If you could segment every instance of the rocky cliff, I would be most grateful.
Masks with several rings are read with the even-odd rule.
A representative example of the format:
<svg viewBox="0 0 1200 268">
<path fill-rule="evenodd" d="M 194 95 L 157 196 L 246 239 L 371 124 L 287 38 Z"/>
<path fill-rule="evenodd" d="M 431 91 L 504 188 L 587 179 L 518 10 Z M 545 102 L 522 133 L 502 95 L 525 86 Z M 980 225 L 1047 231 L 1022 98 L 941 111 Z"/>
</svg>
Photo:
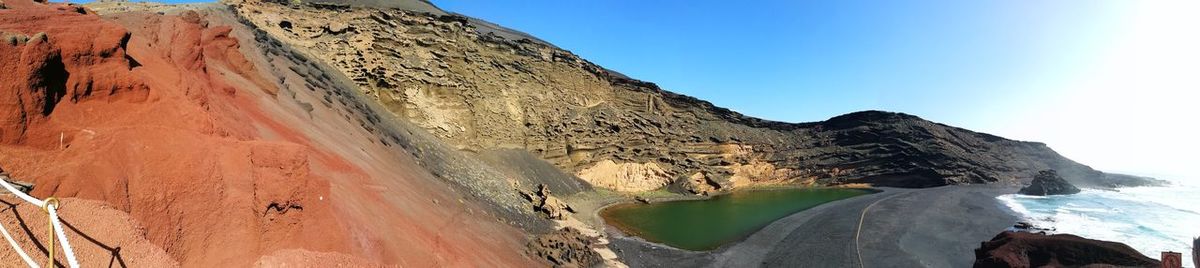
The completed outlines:
<svg viewBox="0 0 1200 268">
<path fill-rule="evenodd" d="M 1062 195 L 1079 193 L 1081 190 L 1063 179 L 1053 170 L 1045 170 L 1039 172 L 1031 182 L 1031 184 L 1020 189 L 1019 193 L 1027 195 L 1036 195 L 1040 196 L 1051 195 Z"/>
<path fill-rule="evenodd" d="M 1071 182 L 1092 187 L 1138 185 L 1150 181 L 1102 173 L 1063 157 L 1041 143 L 1015 141 L 931 122 L 908 114 L 871 111 L 842 115 L 822 122 L 797 124 L 768 121 L 745 116 L 702 100 L 666 91 L 651 83 L 631 79 L 591 63 L 563 49 L 519 35 L 502 36 L 475 19 L 441 12 L 372 7 L 369 3 L 340 4 L 327 1 L 313 4 L 282 4 L 270 2 L 236 1 L 230 3 L 236 12 L 263 31 L 315 59 L 327 62 L 353 80 L 361 91 L 384 105 L 390 112 L 413 123 L 462 151 L 484 153 L 499 150 L 522 150 L 596 186 L 621 191 L 645 191 L 665 187 L 699 194 L 758 184 L 823 185 L 865 183 L 882 186 L 915 187 L 1025 180 L 1031 170 L 1057 169 Z"/>
<path fill-rule="evenodd" d="M 1010 232 L 1006 231 L 996 236 L 990 241 L 982 243 L 980 248 L 976 249 L 976 260 L 974 267 L 982 268 L 999 267 L 1161 267 L 1160 262 L 1144 255 L 1130 247 L 1122 243 L 1089 239 L 1067 234 L 1047 235 L 1023 232 Z"/>
<path fill-rule="evenodd" d="M 323 64 L 294 56 L 291 50 L 243 25 L 224 5 L 202 5 L 187 9 L 131 3 L 109 3 L 117 13 L 102 16 L 83 6 L 25 0 L 4 0 L 0 13 L 0 163 L 16 179 L 34 183 L 33 197 L 61 197 L 66 231 L 85 267 L 115 264 L 139 267 L 232 267 L 292 265 L 326 267 L 372 263 L 405 266 L 532 266 L 536 260 L 524 256 L 525 232 L 492 214 L 490 205 L 461 192 L 416 163 L 407 150 L 382 143 L 386 133 L 399 133 L 397 125 L 383 119 L 350 81 Z M 13 233 L 25 249 L 42 248 L 48 240 L 33 233 L 28 225 L 46 221 L 39 209 L 4 198 L 14 208 L 0 217 L 8 230 L 27 230 Z M 7 249 L 0 257 L 2 263 L 21 263 L 21 259 Z"/>
</svg>

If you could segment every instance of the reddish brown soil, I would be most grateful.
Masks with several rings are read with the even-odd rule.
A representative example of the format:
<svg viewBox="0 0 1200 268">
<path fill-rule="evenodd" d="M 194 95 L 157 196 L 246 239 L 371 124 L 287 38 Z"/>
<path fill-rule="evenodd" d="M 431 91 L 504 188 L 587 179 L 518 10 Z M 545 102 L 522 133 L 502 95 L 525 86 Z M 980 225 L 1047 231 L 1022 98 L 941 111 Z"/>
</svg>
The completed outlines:
<svg viewBox="0 0 1200 268">
<path fill-rule="evenodd" d="M 127 214 L 103 202 L 72 198 L 61 199 L 59 214 L 63 221 L 66 233 L 78 260 L 84 267 L 176 267 L 180 264 L 159 247 L 144 238 L 145 229 Z M 0 197 L 0 222 L 28 254 L 40 265 L 44 265 L 48 248 L 47 239 L 48 224 L 45 212 L 40 208 L 24 202 L 13 196 Z M 0 251 L 0 262 L 7 264 L 6 267 L 19 267 L 25 264 L 14 250 L 9 249 L 7 242 L 2 242 L 4 249 Z M 56 245 L 56 260 L 65 265 L 65 259 L 60 245 Z"/>
<path fill-rule="evenodd" d="M 480 207 L 465 201 L 444 184 L 416 166 L 404 153 L 370 142 L 370 135 L 332 110 L 320 109 L 304 114 L 276 99 L 279 89 L 260 66 L 268 61 L 251 47 L 241 47 L 229 22 L 188 11 L 182 15 L 128 14 L 113 22 L 72 6 L 5 0 L 9 9 L 0 10 L 0 31 L 32 36 L 45 31 L 45 40 L 36 38 L 23 44 L 0 44 L 0 157 L 0 165 L 18 179 L 37 184 L 31 195 L 78 198 L 64 203 L 64 219 L 96 238 L 98 244 L 127 243 L 124 260 L 145 260 L 149 267 L 167 266 L 176 261 L 184 266 L 215 267 L 286 264 L 355 265 L 370 263 L 407 266 L 528 266 L 533 262 L 522 254 L 524 239 L 518 231 L 482 213 Z M 89 214 L 70 210 L 74 203 L 103 208 Z M 97 266 L 91 257 L 84 257 L 85 266 Z M 170 256 L 165 260 L 151 253 L 162 251 Z"/>
<path fill-rule="evenodd" d="M 393 265 L 381 265 L 353 257 L 342 254 L 315 252 L 297 249 L 290 249 L 277 251 L 271 255 L 265 256 L 258 261 L 255 266 L 264 268 L 305 267 L 338 267 L 338 265 L 349 267 L 398 267 Z"/>
</svg>

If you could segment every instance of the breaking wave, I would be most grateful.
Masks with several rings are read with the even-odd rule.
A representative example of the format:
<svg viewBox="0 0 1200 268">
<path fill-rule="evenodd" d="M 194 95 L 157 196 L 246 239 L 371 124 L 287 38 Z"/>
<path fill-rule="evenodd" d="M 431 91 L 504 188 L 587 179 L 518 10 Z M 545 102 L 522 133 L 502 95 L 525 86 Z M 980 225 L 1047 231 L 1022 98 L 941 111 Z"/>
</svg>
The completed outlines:
<svg viewBox="0 0 1200 268">
<path fill-rule="evenodd" d="M 1115 191 L 1086 189 L 1079 194 L 1050 196 L 1028 196 L 1016 194 L 1002 195 L 997 198 L 1018 216 L 1038 227 L 1052 229 L 1054 233 L 1069 233 L 1092 239 L 1122 242 L 1152 258 L 1158 259 L 1163 251 L 1183 252 L 1185 267 L 1196 267 L 1190 255 L 1192 238 L 1200 235 L 1200 186 L 1177 184 L 1166 187 L 1144 187 L 1122 188 Z"/>
</svg>

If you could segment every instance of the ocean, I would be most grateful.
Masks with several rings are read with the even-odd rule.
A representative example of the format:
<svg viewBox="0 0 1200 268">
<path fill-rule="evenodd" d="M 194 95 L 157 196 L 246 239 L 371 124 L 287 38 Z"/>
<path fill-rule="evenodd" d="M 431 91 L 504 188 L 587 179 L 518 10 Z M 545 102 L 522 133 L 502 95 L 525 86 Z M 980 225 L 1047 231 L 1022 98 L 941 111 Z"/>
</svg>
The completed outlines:
<svg viewBox="0 0 1200 268">
<path fill-rule="evenodd" d="M 1093 239 L 1122 242 L 1152 258 L 1159 259 L 1162 251 L 1172 251 L 1184 253 L 1184 267 L 1196 267 L 1191 256 L 1192 238 L 1200 236 L 1200 186 L 1193 182 L 1177 182 L 1169 187 L 1146 187 L 1120 188 L 1115 191 L 1085 189 L 1080 193 L 1072 195 L 1043 196 L 1029 196 L 1013 194 L 998 197 L 1013 213 L 1040 228 L 1053 228 L 1055 233 L 1067 233 Z"/>
</svg>

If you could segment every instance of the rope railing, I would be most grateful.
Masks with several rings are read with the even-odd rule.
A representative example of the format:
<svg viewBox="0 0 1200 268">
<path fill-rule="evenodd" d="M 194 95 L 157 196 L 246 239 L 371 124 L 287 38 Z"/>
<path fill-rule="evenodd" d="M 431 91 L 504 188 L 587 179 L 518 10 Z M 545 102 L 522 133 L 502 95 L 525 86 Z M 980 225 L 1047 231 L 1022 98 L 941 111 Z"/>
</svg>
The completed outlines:
<svg viewBox="0 0 1200 268">
<path fill-rule="evenodd" d="M 46 212 L 49 219 L 48 224 L 50 229 L 48 255 L 46 267 L 54 268 L 54 246 L 56 237 L 61 246 L 63 255 L 67 258 L 68 267 L 73 268 L 79 267 L 77 259 L 65 233 L 57 213 L 58 205 L 58 200 L 52 197 L 45 200 L 40 200 L 29 195 L 21 191 L 8 182 L 9 177 L 5 174 L 0 174 L 0 185 L 6 190 L 22 200 L 41 208 Z M 41 268 L 19 245 L 7 230 L 8 229 L 0 225 L 0 232 L 30 268 Z"/>
</svg>

